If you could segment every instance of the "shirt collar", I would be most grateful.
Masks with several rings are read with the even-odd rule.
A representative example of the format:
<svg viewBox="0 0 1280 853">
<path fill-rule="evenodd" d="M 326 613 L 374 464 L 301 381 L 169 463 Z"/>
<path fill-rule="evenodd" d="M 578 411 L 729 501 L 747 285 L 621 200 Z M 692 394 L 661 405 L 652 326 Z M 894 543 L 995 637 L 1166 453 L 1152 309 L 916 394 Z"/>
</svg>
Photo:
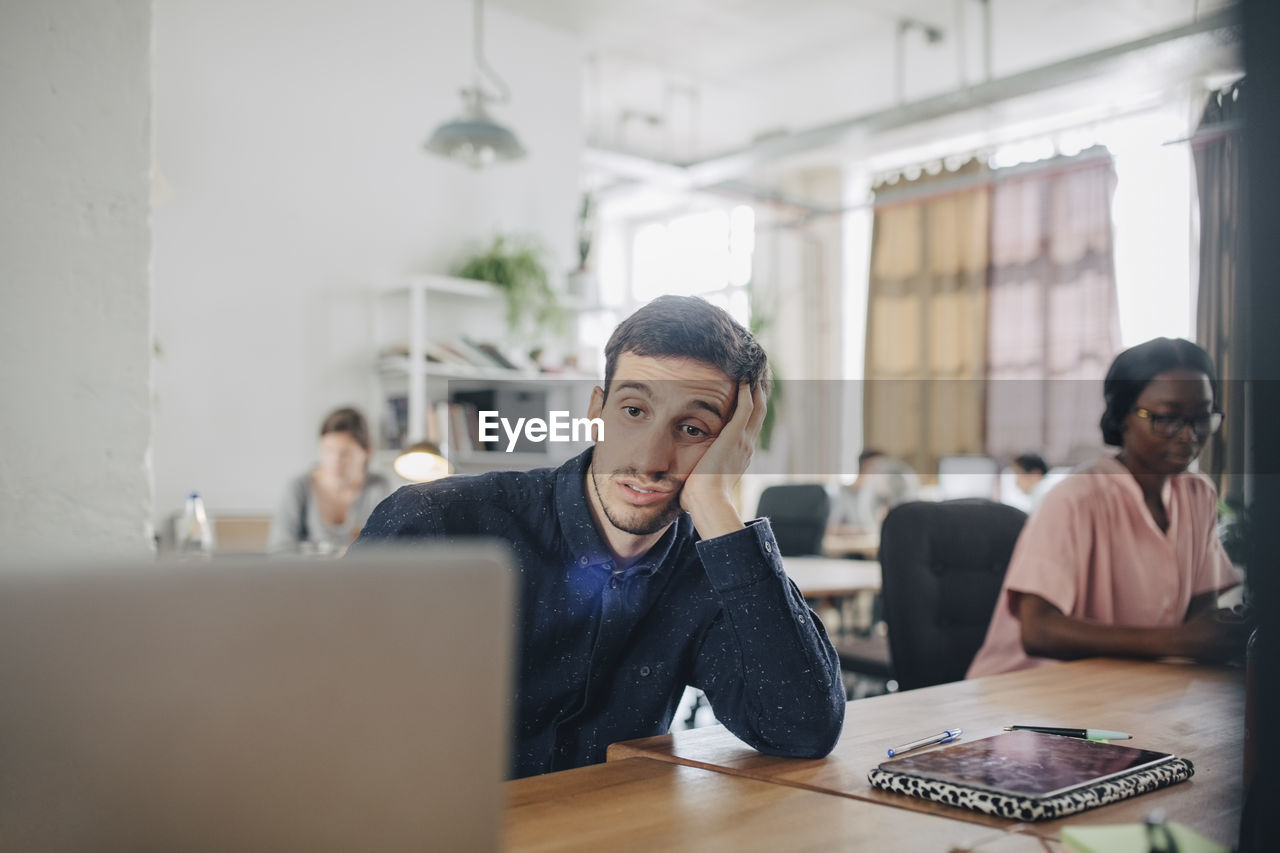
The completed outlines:
<svg viewBox="0 0 1280 853">
<path fill-rule="evenodd" d="M 581 566 L 598 565 L 614 573 L 619 570 L 596 525 L 590 510 L 586 487 L 586 477 L 594 448 L 589 448 L 563 465 L 557 470 L 556 493 L 556 509 L 560 526 L 575 564 Z M 636 563 L 625 571 L 630 574 L 650 575 L 660 570 L 675 551 L 677 541 L 688 538 L 692 532 L 691 517 L 685 512 L 681 512 L 650 550 Z"/>
<path fill-rule="evenodd" d="M 1146 501 L 1141 486 L 1131 471 L 1115 456 L 1103 456 L 1099 467 L 1110 470 L 1103 473 L 1125 475 L 1119 482 L 1123 483 L 1123 487 L 1140 501 Z M 1185 470 L 1166 478 L 1161 490 L 1161 499 L 1167 511 L 1171 510 L 1174 485 L 1175 480 L 1186 475 Z"/>
</svg>

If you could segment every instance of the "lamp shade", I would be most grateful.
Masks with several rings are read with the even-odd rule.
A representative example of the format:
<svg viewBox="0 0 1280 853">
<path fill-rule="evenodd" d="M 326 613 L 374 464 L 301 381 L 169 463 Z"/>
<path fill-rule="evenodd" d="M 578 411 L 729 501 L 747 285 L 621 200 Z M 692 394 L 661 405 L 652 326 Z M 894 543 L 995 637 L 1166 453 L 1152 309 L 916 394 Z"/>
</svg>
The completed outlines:
<svg viewBox="0 0 1280 853">
<path fill-rule="evenodd" d="M 397 457 L 393 464 L 394 471 L 402 478 L 411 482 L 427 482 L 447 476 L 453 472 L 452 466 L 435 443 L 425 441 L 413 444 Z"/>
<path fill-rule="evenodd" d="M 426 150 L 464 163 L 478 169 L 495 162 L 518 159 L 524 156 L 526 151 L 512 131 L 491 118 L 476 99 L 470 103 L 465 116 L 440 124 L 425 145 Z"/>
</svg>

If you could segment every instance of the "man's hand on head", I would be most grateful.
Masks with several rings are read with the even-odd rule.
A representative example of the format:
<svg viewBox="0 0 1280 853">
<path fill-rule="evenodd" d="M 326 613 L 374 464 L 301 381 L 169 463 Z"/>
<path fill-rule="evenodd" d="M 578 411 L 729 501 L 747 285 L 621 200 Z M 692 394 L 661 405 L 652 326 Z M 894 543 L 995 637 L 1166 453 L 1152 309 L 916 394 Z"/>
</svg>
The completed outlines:
<svg viewBox="0 0 1280 853">
<path fill-rule="evenodd" d="M 704 540 L 733 532 L 743 527 L 742 519 L 733 503 L 732 492 L 751 461 L 755 444 L 760 433 L 767 408 L 767 401 L 762 388 L 741 381 L 733 414 L 685 480 L 681 495 L 681 505 L 691 515 L 695 528 Z"/>
</svg>

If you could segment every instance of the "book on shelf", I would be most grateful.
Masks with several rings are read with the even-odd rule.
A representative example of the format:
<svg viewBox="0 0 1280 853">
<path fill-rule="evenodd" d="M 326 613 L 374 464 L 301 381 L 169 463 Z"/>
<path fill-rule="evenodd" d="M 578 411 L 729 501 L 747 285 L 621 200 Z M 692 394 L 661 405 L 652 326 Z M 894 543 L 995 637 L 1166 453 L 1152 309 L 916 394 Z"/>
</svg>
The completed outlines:
<svg viewBox="0 0 1280 853">
<path fill-rule="evenodd" d="M 442 449 L 446 446 L 448 437 L 449 413 L 449 403 L 445 400 L 437 400 L 429 405 L 426 414 L 427 421 L 425 431 L 426 440 L 434 443 Z"/>
<path fill-rule="evenodd" d="M 478 344 L 473 342 L 466 337 L 462 337 L 451 343 L 454 347 L 465 354 L 474 366 L 489 369 L 510 369 L 504 359 L 496 358 Z M 491 348 L 496 353 L 496 348 Z"/>
<path fill-rule="evenodd" d="M 460 345 L 445 340 L 425 344 L 426 351 L 429 357 L 433 355 L 443 364 L 472 367 L 485 366 L 484 364 L 478 364 L 475 355 L 468 355 Z"/>
<path fill-rule="evenodd" d="M 441 365 L 509 371 L 538 371 L 538 366 L 520 354 L 506 351 L 492 342 L 480 341 L 464 336 L 455 339 L 426 341 L 423 345 L 424 356 L 427 362 Z M 408 358 L 410 354 L 408 345 L 398 344 L 386 347 L 380 352 L 383 359 Z"/>
<path fill-rule="evenodd" d="M 453 449 L 465 455 L 474 452 L 481 452 L 496 448 L 496 445 L 484 444 L 479 441 L 478 408 L 474 403 L 452 402 L 448 404 L 449 420 L 450 444 Z"/>
<path fill-rule="evenodd" d="M 398 450 L 403 448 L 408 430 L 408 396 L 399 395 L 390 397 L 386 401 L 385 410 L 383 420 L 383 443 L 388 449 Z"/>
<path fill-rule="evenodd" d="M 487 452 L 501 449 L 497 442 L 481 442 L 479 434 L 479 412 L 497 410 L 495 391 L 488 389 L 471 391 L 457 391 L 452 393 L 450 401 L 451 410 L 462 410 L 467 432 L 460 432 L 454 435 L 455 447 L 463 451 L 476 452 Z M 466 442 L 459 447 L 456 443 L 462 436 L 466 436 Z M 456 424 L 457 420 L 451 420 L 451 424 Z"/>
<path fill-rule="evenodd" d="M 490 363 L 497 368 L 508 370 L 517 370 L 521 369 L 513 361 L 494 344 L 487 342 L 474 341 L 464 336 L 462 341 L 489 359 Z"/>
<path fill-rule="evenodd" d="M 387 449 L 400 450 L 408 446 L 410 433 L 409 426 L 408 399 L 406 395 L 393 395 L 386 400 L 382 429 L 383 444 Z M 424 417 L 423 438 L 443 448 L 447 442 L 448 410 L 448 401 L 437 401 L 428 405 Z"/>
<path fill-rule="evenodd" d="M 534 441 L 524 434 L 520 434 L 512 445 L 507 434 L 499 429 L 496 441 L 479 442 L 478 412 L 482 411 L 497 412 L 508 424 L 517 424 L 524 420 L 548 418 L 548 399 L 546 390 L 516 382 L 496 382 L 491 388 L 454 391 L 451 396 L 451 402 L 466 406 L 468 411 L 468 422 L 474 429 L 473 449 L 484 452 L 505 451 L 509 448 L 518 453 L 545 455 L 549 453 L 548 441 Z"/>
</svg>

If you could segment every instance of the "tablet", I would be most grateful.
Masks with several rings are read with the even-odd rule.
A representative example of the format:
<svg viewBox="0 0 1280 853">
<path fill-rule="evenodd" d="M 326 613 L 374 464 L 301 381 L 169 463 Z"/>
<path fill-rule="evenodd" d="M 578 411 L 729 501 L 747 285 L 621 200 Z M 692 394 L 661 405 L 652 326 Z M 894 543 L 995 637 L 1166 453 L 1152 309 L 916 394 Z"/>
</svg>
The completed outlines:
<svg viewBox="0 0 1280 853">
<path fill-rule="evenodd" d="M 1051 798 L 1173 761 L 1176 755 L 1065 736 L 1015 730 L 968 742 L 959 742 L 940 748 L 883 762 L 878 766 L 881 771 L 918 777 L 928 780 L 1018 797 L 1037 799 Z"/>
</svg>

